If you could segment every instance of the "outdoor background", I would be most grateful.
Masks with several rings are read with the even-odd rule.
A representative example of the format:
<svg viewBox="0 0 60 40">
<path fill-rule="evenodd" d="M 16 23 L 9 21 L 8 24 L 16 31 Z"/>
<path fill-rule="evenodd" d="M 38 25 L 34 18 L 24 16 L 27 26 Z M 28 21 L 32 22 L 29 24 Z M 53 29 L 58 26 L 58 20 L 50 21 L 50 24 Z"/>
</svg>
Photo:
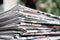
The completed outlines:
<svg viewBox="0 0 60 40">
<path fill-rule="evenodd" d="M 60 0 L 38 0 L 37 4 L 36 2 L 37 10 L 43 11 L 49 13 L 60 16 Z M 24 3 L 23 3 L 19 0 L 18 3 L 24 5 Z"/>
<path fill-rule="evenodd" d="M 60 0 L 38 0 L 38 2 L 36 4 L 37 10 L 38 10 L 49 13 L 60 16 Z M 0 12 L 3 11 L 3 4 L 1 4 L 1 1 L 3 0 L 0 0 Z M 24 5 L 26 3 L 24 3 L 19 0 L 17 0 L 18 2 L 16 3 Z"/>
</svg>

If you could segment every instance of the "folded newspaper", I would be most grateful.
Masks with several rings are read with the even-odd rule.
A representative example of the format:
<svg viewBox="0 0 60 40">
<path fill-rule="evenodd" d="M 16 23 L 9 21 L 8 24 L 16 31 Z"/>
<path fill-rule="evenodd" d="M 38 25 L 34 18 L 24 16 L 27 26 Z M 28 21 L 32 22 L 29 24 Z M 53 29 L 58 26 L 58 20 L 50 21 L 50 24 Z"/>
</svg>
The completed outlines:
<svg viewBox="0 0 60 40">
<path fill-rule="evenodd" d="M 13 8 L 7 11 L 0 13 L 0 40 L 14 40 L 15 38 L 20 38 L 16 36 L 21 35 L 21 34 L 26 33 L 27 30 L 19 26 L 21 26 L 21 23 L 29 23 L 30 24 L 31 23 L 31 24 L 39 24 L 40 27 L 42 23 L 43 25 L 60 25 L 60 17 L 51 14 L 46 13 L 36 10 L 21 5 L 16 5 L 15 7 L 12 8 Z M 19 34 L 17 35 L 17 34 Z M 37 25 L 38 26 L 38 25 Z M 28 27 L 28 26 L 27 27 Z M 7 38 L 8 37 L 8 38 Z M 19 39 L 18 40 L 19 40 Z"/>
</svg>

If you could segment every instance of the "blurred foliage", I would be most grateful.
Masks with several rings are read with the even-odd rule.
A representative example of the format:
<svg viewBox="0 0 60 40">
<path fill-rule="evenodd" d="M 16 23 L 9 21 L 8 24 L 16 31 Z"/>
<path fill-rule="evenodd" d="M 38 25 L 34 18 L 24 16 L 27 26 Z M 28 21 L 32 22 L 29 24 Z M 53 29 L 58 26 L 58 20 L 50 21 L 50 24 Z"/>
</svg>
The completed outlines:
<svg viewBox="0 0 60 40">
<path fill-rule="evenodd" d="M 38 0 L 37 5 L 37 9 L 45 12 L 49 13 L 60 16 L 60 0 Z M 24 3 L 23 3 L 19 0 L 18 3 L 24 5 Z"/>
<path fill-rule="evenodd" d="M 56 15 L 60 16 L 60 0 L 39 0 L 38 3 L 40 4 L 44 4 L 45 6 L 45 11 L 43 10 L 42 11 L 46 12 Z M 44 9 L 44 8 L 40 7 L 43 9 Z M 41 10 L 41 9 L 40 8 L 40 10 Z"/>
</svg>

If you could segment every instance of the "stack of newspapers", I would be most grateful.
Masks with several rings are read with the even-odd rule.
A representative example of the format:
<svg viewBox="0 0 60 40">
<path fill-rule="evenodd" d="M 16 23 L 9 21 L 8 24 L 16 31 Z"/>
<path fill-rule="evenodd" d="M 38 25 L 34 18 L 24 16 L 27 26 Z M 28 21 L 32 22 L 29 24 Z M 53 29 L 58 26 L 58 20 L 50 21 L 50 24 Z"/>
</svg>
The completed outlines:
<svg viewBox="0 0 60 40">
<path fill-rule="evenodd" d="M 34 12 L 30 12 L 34 10 L 32 9 L 30 9 L 26 7 L 25 8 L 24 6 L 23 11 L 19 11 L 22 16 L 23 14 L 22 21 L 23 22 L 28 22 L 26 23 L 30 22 L 29 23 L 42 24 L 48 24 L 51 25 L 49 24 L 54 25 L 60 25 L 60 18 L 55 16 L 51 14 L 46 13 L 38 11 L 36 13 Z M 26 11 L 29 10 L 31 11 Z M 22 10 L 22 7 L 21 8 Z"/>
<path fill-rule="evenodd" d="M 45 13 L 44 15 L 44 12 L 37 11 L 37 13 L 33 12 L 33 14 L 31 11 L 25 11 L 28 10 L 28 9 L 31 10 L 30 9 L 26 7 L 21 7 L 21 10 L 23 8 L 23 10 L 18 12 L 22 15 L 24 15 L 19 17 L 21 21 L 21 22 L 20 26 L 19 24 L 20 28 L 24 28 L 27 32 L 22 34 L 21 37 L 22 35 L 22 40 L 60 40 L 60 29 L 59 31 L 60 23 L 60 18 L 51 14 L 50 14 Z M 27 10 L 25 10 L 25 9 L 26 9 Z M 32 8 L 32 10 L 33 10 L 33 9 Z M 56 29 L 56 27 L 57 27 L 57 28 Z"/>
<path fill-rule="evenodd" d="M 60 40 L 60 17 L 50 14 L 46 13 L 36 10 L 30 8 L 20 5 L 16 5 L 15 7 L 10 10 L 0 13 L 0 40 Z"/>
</svg>

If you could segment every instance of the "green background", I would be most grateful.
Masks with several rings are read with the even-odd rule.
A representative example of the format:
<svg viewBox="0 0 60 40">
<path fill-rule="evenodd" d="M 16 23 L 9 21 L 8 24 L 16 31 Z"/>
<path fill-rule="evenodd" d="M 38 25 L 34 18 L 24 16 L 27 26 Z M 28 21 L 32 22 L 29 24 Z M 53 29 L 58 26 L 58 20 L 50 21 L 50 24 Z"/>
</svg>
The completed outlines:
<svg viewBox="0 0 60 40">
<path fill-rule="evenodd" d="M 60 16 L 60 0 L 38 0 L 38 2 L 36 3 L 38 5 L 42 4 L 46 6 L 45 10 L 44 8 L 40 9 L 41 11 L 47 12 L 47 13 L 51 13 L 52 14 Z M 19 0 L 18 3 L 24 5 L 24 3 Z M 39 9 L 38 6 L 37 9 Z M 45 5 L 45 4 L 47 4 Z M 46 5 L 47 5 L 47 6 Z M 52 7 L 51 6 L 52 6 Z"/>
</svg>

